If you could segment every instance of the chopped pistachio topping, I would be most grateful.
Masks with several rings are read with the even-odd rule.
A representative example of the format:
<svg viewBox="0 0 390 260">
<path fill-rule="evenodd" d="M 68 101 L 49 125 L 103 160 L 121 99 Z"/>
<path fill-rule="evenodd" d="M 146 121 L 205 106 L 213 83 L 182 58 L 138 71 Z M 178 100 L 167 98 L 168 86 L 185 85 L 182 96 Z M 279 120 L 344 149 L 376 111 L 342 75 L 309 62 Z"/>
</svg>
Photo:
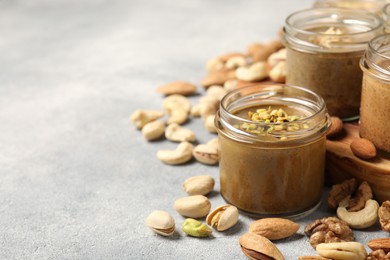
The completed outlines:
<svg viewBox="0 0 390 260">
<path fill-rule="evenodd" d="M 293 115 L 289 116 L 282 108 L 272 110 L 271 105 L 268 109 L 260 108 L 262 109 L 257 109 L 256 112 L 251 112 L 253 111 L 248 112 L 249 119 L 252 121 L 258 122 L 273 123 L 277 123 L 292 122 L 300 119 L 300 117 L 295 115 Z"/>
<path fill-rule="evenodd" d="M 254 122 L 258 122 L 267 123 L 262 126 L 258 126 L 257 124 L 253 123 L 243 123 L 238 127 L 245 131 L 249 132 L 253 134 L 270 134 L 275 131 L 283 131 L 292 132 L 301 129 L 301 127 L 298 123 L 282 124 L 287 122 L 287 123 L 296 121 L 300 119 L 300 116 L 294 115 L 289 115 L 281 108 L 273 110 L 271 106 L 266 109 L 264 108 L 257 109 L 256 111 L 248 111 L 248 119 Z M 280 140 L 285 140 L 286 138 L 285 136 Z"/>
</svg>

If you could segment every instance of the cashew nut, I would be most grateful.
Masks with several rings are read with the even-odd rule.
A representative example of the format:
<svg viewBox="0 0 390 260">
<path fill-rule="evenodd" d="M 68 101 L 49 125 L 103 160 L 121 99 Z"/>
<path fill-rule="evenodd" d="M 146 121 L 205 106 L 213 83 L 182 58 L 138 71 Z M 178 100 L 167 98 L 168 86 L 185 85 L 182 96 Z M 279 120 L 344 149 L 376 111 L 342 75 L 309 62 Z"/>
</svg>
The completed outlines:
<svg viewBox="0 0 390 260">
<path fill-rule="evenodd" d="M 138 128 L 140 129 L 144 127 L 146 124 L 155 120 L 162 117 L 164 114 L 164 112 L 156 110 L 145 110 L 139 109 L 135 111 L 130 117 L 131 122 Z"/>
<path fill-rule="evenodd" d="M 182 108 L 180 107 L 172 107 L 171 110 L 168 110 L 170 116 L 167 121 L 167 124 L 177 123 L 178 124 L 182 124 L 187 121 L 188 117 L 188 112 Z"/>
<path fill-rule="evenodd" d="M 153 140 L 160 138 L 164 133 L 165 125 L 163 122 L 156 120 L 157 121 L 150 122 L 145 125 L 142 129 L 142 133 L 146 139 L 150 141 Z"/>
<path fill-rule="evenodd" d="M 158 159 L 167 164 L 175 165 L 180 164 L 182 164 L 188 161 L 192 158 L 192 153 L 193 147 L 191 143 L 187 142 L 183 142 L 179 144 L 175 150 L 161 150 L 157 152 L 157 155 Z"/>
<path fill-rule="evenodd" d="M 204 125 L 207 131 L 209 131 L 211 133 L 215 133 L 217 132 L 216 129 L 214 122 L 215 120 L 215 115 L 209 115 L 205 117 L 204 121 Z"/>
<path fill-rule="evenodd" d="M 359 229 L 363 229 L 371 226 L 375 224 L 378 218 L 378 213 L 379 205 L 377 201 L 370 199 L 366 201 L 364 208 L 359 211 L 353 212 L 349 212 L 346 207 L 349 203 L 349 197 L 348 197 L 342 201 L 337 209 L 337 215 L 340 219 L 346 221 L 351 228 Z"/>
<path fill-rule="evenodd" d="M 269 76 L 272 81 L 278 83 L 283 83 L 286 81 L 287 67 L 286 62 L 284 61 L 279 61 L 271 70 L 269 73 Z"/>
<path fill-rule="evenodd" d="M 229 92 L 237 88 L 238 81 L 235 79 L 229 79 L 231 80 L 227 80 L 224 84 L 223 86 L 226 91 Z"/>
<path fill-rule="evenodd" d="M 272 68 L 278 63 L 281 61 L 286 61 L 287 57 L 287 50 L 288 49 L 284 48 L 270 55 L 267 60 L 268 65 Z"/>
<path fill-rule="evenodd" d="M 216 57 L 211 59 L 207 62 L 206 67 L 206 69 L 209 71 L 214 71 L 219 70 L 223 68 L 224 68 L 224 62 L 218 57 Z"/>
<path fill-rule="evenodd" d="M 249 67 L 241 67 L 236 70 L 236 75 L 237 79 L 245 81 L 253 82 L 254 81 L 259 81 L 268 77 L 268 75 L 266 67 L 266 62 L 261 61 L 259 62 L 254 63 Z"/>
<path fill-rule="evenodd" d="M 241 56 L 235 56 L 231 57 L 226 61 L 225 66 L 226 68 L 233 69 L 247 65 L 247 61 L 245 57 Z"/>
<path fill-rule="evenodd" d="M 217 85 L 213 85 L 208 88 L 206 92 L 206 96 L 210 96 L 214 97 L 219 101 L 221 101 L 223 97 L 227 94 L 227 90 L 225 89 L 221 86 Z"/>
<path fill-rule="evenodd" d="M 191 109 L 191 104 L 189 101 L 185 96 L 177 94 L 176 94 L 168 96 L 164 99 L 163 104 L 163 108 L 167 111 L 170 116 L 167 122 L 167 124 L 176 123 L 178 124 L 182 124 L 187 121 L 188 117 L 188 113 Z"/>
<path fill-rule="evenodd" d="M 173 94 L 165 98 L 163 102 L 163 108 L 168 111 L 171 111 L 172 109 L 181 108 L 188 112 L 189 112 L 191 108 L 191 104 L 189 100 L 185 96 L 177 94 Z"/>
<path fill-rule="evenodd" d="M 199 117 L 201 116 L 200 112 L 201 110 L 201 106 L 203 106 L 199 103 L 197 104 L 196 104 L 193 106 L 192 107 L 190 112 L 191 116 L 195 117 Z"/>
<path fill-rule="evenodd" d="M 182 127 L 175 123 L 171 123 L 173 124 L 168 125 L 166 129 L 165 130 L 165 136 L 168 140 L 176 142 L 181 142 L 185 141 L 192 142 L 196 140 L 195 135 L 193 131 L 189 129 Z"/>
</svg>

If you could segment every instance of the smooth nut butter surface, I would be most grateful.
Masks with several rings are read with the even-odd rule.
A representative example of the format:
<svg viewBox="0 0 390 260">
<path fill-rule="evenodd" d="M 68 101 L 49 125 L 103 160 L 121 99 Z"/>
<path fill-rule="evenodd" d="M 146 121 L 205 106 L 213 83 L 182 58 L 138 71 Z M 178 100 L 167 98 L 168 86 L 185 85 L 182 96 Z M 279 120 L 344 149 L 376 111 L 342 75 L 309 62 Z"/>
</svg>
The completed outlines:
<svg viewBox="0 0 390 260">
<path fill-rule="evenodd" d="M 293 215 L 293 214 L 306 211 L 316 206 L 320 200 L 323 183 L 323 175 L 325 152 L 325 135 L 304 142 L 300 139 L 277 137 L 272 137 L 272 133 L 258 133 L 258 140 L 253 142 L 242 142 L 225 135 L 222 130 L 219 135 L 221 153 L 220 170 L 221 194 L 228 202 L 247 212 L 266 215 L 281 214 Z M 281 109 L 294 119 L 296 118 L 303 119 L 312 113 L 301 108 L 297 109 L 291 106 L 278 105 L 272 105 L 272 111 Z M 268 110 L 268 104 L 256 107 L 244 108 L 233 113 L 241 118 L 248 119 L 248 112 L 259 109 Z M 289 130 L 286 126 L 283 131 L 295 131 L 295 127 Z"/>
<path fill-rule="evenodd" d="M 360 128 L 359 132 L 361 136 L 373 142 L 376 147 L 386 152 L 390 153 L 390 135 L 389 131 L 390 121 L 390 83 L 382 81 L 366 74 L 363 79 L 361 107 L 360 114 Z"/>
<path fill-rule="evenodd" d="M 310 53 L 300 52 L 292 49 L 288 49 L 287 54 L 287 83 L 300 86 L 305 86 L 323 97 L 330 115 L 336 115 L 342 118 L 358 115 L 361 95 L 361 89 L 362 73 L 359 67 L 359 61 L 363 52 L 343 53 Z"/>
</svg>

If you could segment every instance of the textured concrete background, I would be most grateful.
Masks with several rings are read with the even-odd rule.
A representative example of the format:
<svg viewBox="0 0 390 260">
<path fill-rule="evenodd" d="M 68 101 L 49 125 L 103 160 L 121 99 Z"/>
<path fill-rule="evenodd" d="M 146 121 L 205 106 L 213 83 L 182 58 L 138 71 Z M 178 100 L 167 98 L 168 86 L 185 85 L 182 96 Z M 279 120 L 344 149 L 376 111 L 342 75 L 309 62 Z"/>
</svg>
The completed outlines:
<svg viewBox="0 0 390 260">
<path fill-rule="evenodd" d="M 177 145 L 164 140 L 151 143 L 144 140 L 141 134 L 128 120 L 129 115 L 138 108 L 161 109 L 163 97 L 154 91 L 156 87 L 167 82 L 180 79 L 198 83 L 205 74 L 204 64 L 209 58 L 231 51 L 243 51 L 251 42 L 274 40 L 288 13 L 312 6 L 312 1 L 262 1 L 258 0 L 238 1 L 207 0 L 189 1 L 153 0 L 148 1 L 68 0 L 2 0 L 0 4 L 0 243 L 0 259 L 245 259 L 238 244 L 238 238 L 245 233 L 253 219 L 241 214 L 239 222 L 233 229 L 223 233 L 214 232 L 212 237 L 205 239 L 188 238 L 180 229 L 183 219 L 173 208 L 173 200 L 186 195 L 181 187 L 183 181 L 192 175 L 211 174 L 217 181 L 215 191 L 209 196 L 213 208 L 225 203 L 219 194 L 218 167 L 206 166 L 195 162 L 175 167 L 164 165 L 154 156 L 158 149 L 171 149 Z M 312 215 L 299 221 L 302 226 L 298 234 L 276 243 L 287 259 L 296 259 L 298 255 L 315 254 L 302 232 L 305 224 L 316 218 L 333 214 L 322 207 Z M 144 224 L 145 217 L 156 208 L 169 211 L 176 220 L 178 231 L 172 238 L 165 238 L 152 233 Z M 205 131 L 199 119 L 193 119 L 186 125 L 198 133 L 198 141 L 202 144 L 215 136 Z M 375 227 L 366 232 L 355 232 L 357 240 L 364 243 L 373 236 L 386 236 Z M 200 95 L 191 97 L 191 101 L 195 104 Z"/>
</svg>

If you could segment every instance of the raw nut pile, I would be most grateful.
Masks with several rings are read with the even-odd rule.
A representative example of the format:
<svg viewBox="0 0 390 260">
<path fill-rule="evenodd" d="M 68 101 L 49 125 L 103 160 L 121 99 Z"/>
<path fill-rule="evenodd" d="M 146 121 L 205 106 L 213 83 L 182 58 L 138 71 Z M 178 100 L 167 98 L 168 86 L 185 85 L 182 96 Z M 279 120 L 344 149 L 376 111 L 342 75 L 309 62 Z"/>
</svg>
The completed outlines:
<svg viewBox="0 0 390 260">
<path fill-rule="evenodd" d="M 130 120 L 142 133 L 146 140 L 151 141 L 157 140 L 163 137 L 170 141 L 181 143 L 173 150 L 163 150 L 157 152 L 157 158 L 166 164 L 173 165 L 183 164 L 194 158 L 199 162 L 208 165 L 213 165 L 219 162 L 218 144 L 215 140 L 211 140 L 205 144 L 199 144 L 194 147 L 190 144 L 196 142 L 196 135 L 192 130 L 182 126 L 188 121 L 189 117 L 200 117 L 205 129 L 211 133 L 216 133 L 215 116 L 222 98 L 230 91 L 242 86 L 267 80 L 277 83 L 284 83 L 286 72 L 286 50 L 278 39 L 264 44 L 256 43 L 249 45 L 245 53 L 228 53 L 211 59 L 207 62 L 206 67 L 208 73 L 200 82 L 206 92 L 193 107 L 188 97 L 197 92 L 197 86 L 189 82 L 181 80 L 170 82 L 158 87 L 157 92 L 164 94 L 163 107 L 161 111 L 142 109 L 137 110 L 130 116 Z M 168 118 L 164 121 L 157 121 L 164 117 Z"/>
</svg>

